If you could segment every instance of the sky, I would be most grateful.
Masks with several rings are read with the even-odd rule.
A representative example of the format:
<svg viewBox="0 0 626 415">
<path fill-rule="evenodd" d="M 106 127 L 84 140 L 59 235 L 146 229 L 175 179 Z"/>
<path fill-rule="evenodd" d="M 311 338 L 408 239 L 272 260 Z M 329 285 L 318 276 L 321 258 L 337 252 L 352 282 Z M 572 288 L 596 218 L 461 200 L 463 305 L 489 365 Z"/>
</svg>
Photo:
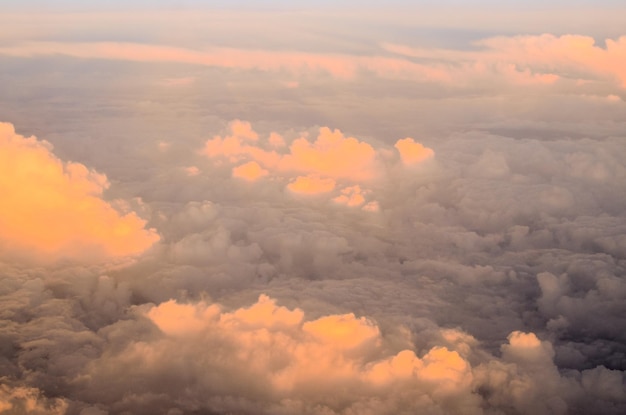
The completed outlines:
<svg viewBox="0 0 626 415">
<path fill-rule="evenodd" d="M 313 415 L 455 414 L 467 415 L 626 414 L 626 5 L 619 1 L 397 1 L 387 2 L 184 1 L 93 2 L 29 0 L 0 3 L 0 320 L 0 415 L 213 415 L 222 414 Z"/>
</svg>

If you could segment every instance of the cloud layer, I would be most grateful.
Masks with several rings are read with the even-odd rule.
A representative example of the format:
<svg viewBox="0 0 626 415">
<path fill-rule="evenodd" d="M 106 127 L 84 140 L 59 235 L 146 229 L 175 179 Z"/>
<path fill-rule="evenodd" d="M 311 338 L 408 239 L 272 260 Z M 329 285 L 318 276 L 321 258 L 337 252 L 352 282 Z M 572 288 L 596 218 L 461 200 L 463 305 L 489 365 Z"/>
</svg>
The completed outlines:
<svg viewBox="0 0 626 415">
<path fill-rule="evenodd" d="M 496 80 L 498 84 L 517 86 L 548 85 L 561 81 L 575 90 L 576 82 L 590 82 L 616 84 L 622 88 L 626 87 L 626 74 L 623 69 L 626 64 L 626 37 L 605 40 L 606 47 L 598 46 L 593 37 L 577 35 L 556 36 L 548 34 L 509 37 L 501 36 L 478 40 L 474 46 L 481 49 L 470 51 L 425 48 L 419 49 L 391 43 L 382 43 L 382 49 L 390 54 L 379 53 L 368 56 L 337 54 L 305 53 L 298 51 L 284 51 L 251 49 L 215 48 L 203 51 L 160 45 L 112 42 L 79 43 L 75 42 L 29 42 L 0 48 L 0 54 L 23 57 L 54 55 L 58 54 L 79 58 L 120 60 L 138 62 L 162 62 L 219 67 L 233 69 L 273 71 L 285 71 L 299 76 L 322 72 L 343 80 L 353 79 L 368 73 L 383 78 L 439 83 L 457 87 L 467 87 L 476 82 L 484 83 Z"/>
<path fill-rule="evenodd" d="M 621 414 L 626 412 L 626 182 L 624 36 L 586 15 L 579 34 L 568 34 L 570 8 L 552 16 L 542 8 L 541 13 L 517 16 L 509 27 L 488 10 L 463 14 L 464 24 L 449 10 L 431 22 L 432 10 L 326 13 L 303 10 L 266 13 L 247 10 L 134 13 L 2 13 L 6 26 L 0 37 L 0 113 L 14 124 L 0 123 L 0 414 L 116 415 L 247 414 L 375 415 L 384 414 Z"/>
</svg>

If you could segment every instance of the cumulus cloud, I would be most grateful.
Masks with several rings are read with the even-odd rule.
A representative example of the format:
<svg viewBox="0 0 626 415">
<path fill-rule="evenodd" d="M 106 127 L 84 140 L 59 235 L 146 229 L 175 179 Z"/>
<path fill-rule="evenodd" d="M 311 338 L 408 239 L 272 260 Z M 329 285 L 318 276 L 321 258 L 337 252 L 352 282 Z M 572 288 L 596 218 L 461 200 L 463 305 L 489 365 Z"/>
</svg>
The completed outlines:
<svg viewBox="0 0 626 415">
<path fill-rule="evenodd" d="M 407 138 L 398 140 L 394 146 L 398 151 L 404 164 L 409 165 L 415 164 L 425 160 L 434 156 L 433 150 L 425 147 L 421 144 L 416 142 L 411 138 Z"/>
<path fill-rule="evenodd" d="M 232 171 L 233 177 L 241 178 L 250 181 L 255 181 L 262 177 L 266 176 L 270 173 L 261 167 L 256 161 L 250 161 L 234 168 Z"/>
<path fill-rule="evenodd" d="M 353 137 L 346 136 L 339 130 L 322 127 L 314 141 L 310 140 L 306 134 L 293 139 L 287 147 L 283 136 L 272 131 L 267 138 L 260 139 L 249 123 L 236 119 L 229 124 L 229 134 L 222 136 L 216 136 L 206 142 L 202 153 L 212 159 L 227 159 L 230 163 L 245 162 L 231 169 L 233 177 L 254 181 L 267 176 L 289 181 L 285 188 L 296 194 L 314 195 L 319 194 L 329 194 L 335 190 L 340 182 L 346 184 L 332 200 L 339 204 L 354 207 L 363 206 L 372 190 L 361 186 L 371 186 L 375 181 L 387 177 L 389 168 L 386 163 L 395 156 L 386 147 L 376 148 L 370 144 Z M 398 141 L 395 145 L 404 166 L 416 165 L 435 156 L 433 151 L 409 137 Z M 370 200 L 363 210 L 374 212 L 378 210 L 376 200 Z"/>
<path fill-rule="evenodd" d="M 0 414 L 53 413 L 69 415 L 140 414 L 472 414 L 625 414 L 626 238 L 626 167 L 623 39 L 609 29 L 582 36 L 543 34 L 530 25 L 516 36 L 468 21 L 477 32 L 416 26 L 412 15 L 391 18 L 386 14 L 317 15 L 307 11 L 288 13 L 199 13 L 195 11 L 157 13 L 119 30 L 107 22 L 139 20 L 134 14 L 93 15 L 7 15 L 0 56 L 2 62 L 0 111 L 10 120 L 50 142 L 19 136 L 8 123 L 0 127 Z"/>
<path fill-rule="evenodd" d="M 376 153 L 373 147 L 352 137 L 346 137 L 338 130 L 332 131 L 325 127 L 320 129 L 317 139 L 312 143 L 305 138 L 299 138 L 293 141 L 289 148 L 290 152 L 283 157 L 279 164 L 279 169 L 301 171 L 314 174 L 318 174 L 339 179 L 364 180 L 372 178 L 376 173 L 375 159 Z"/>
<path fill-rule="evenodd" d="M 383 332 L 374 320 L 352 314 L 331 314 L 310 320 L 302 309 L 279 306 L 274 299 L 262 294 L 256 303 L 229 311 L 221 305 L 204 301 L 188 303 L 171 300 L 155 305 L 147 305 L 135 308 L 136 322 L 117 322 L 102 332 L 108 342 L 102 354 L 87 365 L 74 383 L 87 396 L 95 398 L 103 405 L 137 413 L 186 413 L 192 411 L 235 411 L 245 413 L 290 413 L 295 410 L 310 414 L 393 413 L 419 410 L 429 412 L 439 411 L 469 414 L 498 413 L 512 409 L 524 413 L 566 413 L 578 393 L 587 393 L 610 400 L 619 395 L 623 389 L 621 377 L 603 368 L 568 376 L 560 375 L 553 362 L 554 350 L 549 342 L 539 340 L 534 333 L 512 332 L 499 358 L 482 349 L 473 337 L 461 331 L 448 329 L 439 331 L 439 344 L 420 351 L 409 341 Z M 123 324 L 130 324 L 144 333 L 142 339 L 113 340 L 124 330 Z M 68 402 L 88 413 L 99 409 L 77 402 Z M 158 332 L 147 331 L 143 317 L 158 328 Z M 52 401 L 46 405 L 66 409 L 67 403 Z M 592 386 L 592 378 L 603 384 L 603 388 Z M 37 392 L 26 390 L 28 396 L 37 397 Z M 168 387 L 158 386 L 165 381 Z"/>
<path fill-rule="evenodd" d="M 127 364 L 146 368 L 140 371 L 140 376 L 157 376 L 163 370 L 182 381 L 190 376 L 197 378 L 190 386 L 205 391 L 204 399 L 198 400 L 199 396 L 188 396 L 181 399 L 180 408 L 184 411 L 195 407 L 199 409 L 246 411 L 245 407 L 255 407 L 257 411 L 287 413 L 297 408 L 306 413 L 351 413 L 358 411 L 372 413 L 414 410 L 432 410 L 437 407 L 464 413 L 480 413 L 480 398 L 472 392 L 473 375 L 470 363 L 457 352 L 444 346 L 435 347 L 418 357 L 413 349 L 398 350 L 392 339 L 385 339 L 375 321 L 352 314 L 323 316 L 309 321 L 302 310 L 278 306 L 274 300 L 262 294 L 254 305 L 227 312 L 220 305 L 204 303 L 186 304 L 170 301 L 147 309 L 143 312 L 165 335 L 149 343 L 131 343 L 125 349 L 101 362 L 96 361 L 90 370 L 93 377 L 113 376 Z M 228 394 L 238 389 L 242 381 L 249 391 L 236 400 L 225 401 L 214 394 Z M 175 359 L 160 369 L 153 362 L 167 362 L 166 355 L 176 355 Z"/>
<path fill-rule="evenodd" d="M 343 188 L 340 195 L 333 199 L 336 203 L 342 204 L 353 207 L 362 205 L 365 201 L 365 195 L 369 192 L 363 191 L 359 185 L 351 186 Z"/>
<path fill-rule="evenodd" d="M 120 213 L 109 203 L 102 199 L 102 193 L 109 185 L 106 177 L 79 163 L 61 161 L 51 151 L 51 145 L 34 137 L 26 138 L 15 133 L 13 125 L 3 122 L 0 126 L 0 190 L 3 195 L 3 202 L 0 208 L 0 242 L 5 252 L 22 255 L 32 252 L 37 257 L 52 259 L 65 257 L 83 259 L 132 255 L 143 252 L 159 239 L 154 230 L 145 230 L 145 221 L 132 212 Z"/>
<path fill-rule="evenodd" d="M 3 267 L 0 307 L 5 324 L 0 333 L 5 342 L 0 367 L 15 388 L 25 388 L 45 408 L 66 408 L 68 413 L 186 413 L 196 411 L 255 413 L 393 413 L 413 411 L 479 414 L 515 413 L 588 413 L 596 401 L 605 413 L 619 413 L 623 408 L 622 324 L 624 295 L 620 257 L 623 253 L 619 212 L 607 201 L 620 199 L 622 182 L 608 179 L 624 174 L 618 162 L 623 150 L 618 139 L 602 143 L 609 151 L 598 151 L 596 140 L 518 141 L 469 133 L 437 147 L 437 165 L 423 169 L 407 168 L 399 149 L 373 145 L 376 180 L 319 169 L 317 179 L 332 180 L 327 204 L 315 204 L 311 198 L 275 193 L 252 193 L 253 187 L 268 192 L 276 185 L 287 186 L 309 171 L 280 168 L 282 158 L 292 154 L 289 145 L 278 146 L 240 120 L 228 134 L 208 140 L 219 148 L 233 136 L 234 150 L 213 153 L 194 177 L 180 175 L 180 183 L 190 184 L 222 161 L 230 171 L 253 161 L 269 173 L 250 184 L 228 175 L 212 179 L 214 186 L 227 179 L 223 199 L 155 202 L 153 220 L 163 238 L 153 255 L 130 267 L 113 269 L 61 268 L 47 273 Z M 346 137 L 329 129 L 331 150 Z M 245 204 L 236 200 L 238 185 L 250 194 Z M 426 149 L 412 140 L 403 140 L 420 155 Z M 537 158 L 550 156 L 551 164 L 538 169 Z M 601 164 L 611 175 L 592 174 Z M 306 151 L 316 150 L 316 141 L 307 140 Z M 31 374 L 16 384 L 23 367 Z M 588 183 L 594 183 L 593 193 L 582 193 Z M 29 142 L 38 149 L 44 145 L 33 139 Z M 378 212 L 374 215 L 360 213 L 360 209 Z M 45 157 L 54 158 L 45 146 Z"/>
</svg>

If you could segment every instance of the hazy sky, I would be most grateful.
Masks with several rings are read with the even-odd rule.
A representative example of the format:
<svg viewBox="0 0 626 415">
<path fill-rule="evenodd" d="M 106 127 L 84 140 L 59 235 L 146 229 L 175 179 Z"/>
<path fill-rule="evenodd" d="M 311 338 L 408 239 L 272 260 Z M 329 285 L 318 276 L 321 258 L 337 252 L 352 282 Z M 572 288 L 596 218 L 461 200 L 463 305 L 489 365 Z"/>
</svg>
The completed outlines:
<svg viewBox="0 0 626 415">
<path fill-rule="evenodd" d="M 617 1 L 286 2 L 58 1 L 3 1 L 0 11 L 0 415 L 245 414 L 375 415 L 394 414 L 624 414 L 626 403 L 626 5 Z"/>
</svg>

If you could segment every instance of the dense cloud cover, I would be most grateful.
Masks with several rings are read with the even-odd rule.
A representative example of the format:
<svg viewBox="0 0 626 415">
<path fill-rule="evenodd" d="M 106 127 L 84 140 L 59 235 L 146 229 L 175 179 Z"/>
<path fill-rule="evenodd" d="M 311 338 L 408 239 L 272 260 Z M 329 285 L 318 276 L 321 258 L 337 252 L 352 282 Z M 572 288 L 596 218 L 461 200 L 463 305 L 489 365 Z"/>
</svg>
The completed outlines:
<svg viewBox="0 0 626 415">
<path fill-rule="evenodd" d="M 273 34 L 251 14 L 222 12 L 226 22 L 249 23 L 238 38 L 228 24 L 202 32 L 191 14 L 174 12 L 152 16 L 180 30 L 162 36 L 142 17 L 131 13 L 97 16 L 51 15 L 45 27 L 27 34 L 13 23 L 1 37 L 0 114 L 0 326 L 0 414 L 112 415 L 117 414 L 468 414 L 621 414 L 626 412 L 626 108 L 624 36 L 598 44 L 588 35 L 528 34 L 514 37 L 495 31 L 465 45 L 447 48 L 419 42 L 381 15 L 377 40 L 367 33 L 372 15 L 353 16 L 354 33 L 326 25 L 313 13 L 314 26 L 291 31 L 308 13 L 288 14 Z M 105 23 L 121 18 L 138 24 L 115 33 Z M 212 32 L 229 34 L 219 43 Z M 258 34 L 258 45 L 244 44 Z M 25 19 L 15 11 L 11 22 Z M 285 32 L 294 36 L 286 48 Z"/>
</svg>

